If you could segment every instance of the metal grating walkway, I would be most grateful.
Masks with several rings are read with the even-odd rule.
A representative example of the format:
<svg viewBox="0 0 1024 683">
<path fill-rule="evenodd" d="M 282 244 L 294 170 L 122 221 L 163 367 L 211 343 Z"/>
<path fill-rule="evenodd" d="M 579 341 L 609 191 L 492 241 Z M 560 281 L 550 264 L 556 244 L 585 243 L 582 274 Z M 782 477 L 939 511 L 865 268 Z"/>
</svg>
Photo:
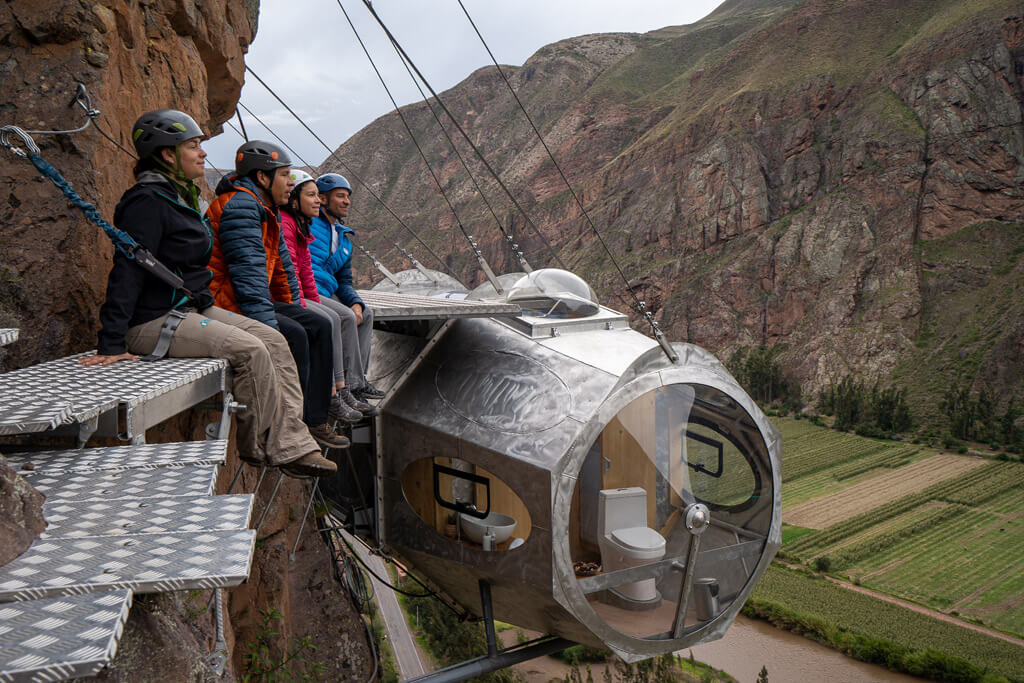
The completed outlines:
<svg viewBox="0 0 1024 683">
<path fill-rule="evenodd" d="M 227 362 L 222 359 L 164 359 L 155 362 L 123 361 L 107 366 L 81 366 L 75 361 L 90 352 L 0 374 L 0 435 L 24 434 L 52 430 L 64 425 L 77 423 L 84 426 L 86 439 L 93 434 L 137 440 L 143 437 L 146 429 L 226 388 Z"/>
<path fill-rule="evenodd" d="M 432 320 L 454 318 L 491 317 L 514 317 L 521 314 L 520 306 L 514 304 L 469 300 L 445 299 L 370 290 L 358 290 L 358 294 L 372 311 L 375 321 L 416 320 Z"/>
</svg>

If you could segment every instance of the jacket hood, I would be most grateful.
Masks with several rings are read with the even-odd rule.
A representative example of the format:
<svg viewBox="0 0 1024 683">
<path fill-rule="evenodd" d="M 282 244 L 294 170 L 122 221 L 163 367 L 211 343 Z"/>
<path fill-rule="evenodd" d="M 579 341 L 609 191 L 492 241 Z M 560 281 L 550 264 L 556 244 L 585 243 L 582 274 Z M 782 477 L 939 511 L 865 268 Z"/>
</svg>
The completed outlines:
<svg viewBox="0 0 1024 683">
<path fill-rule="evenodd" d="M 335 221 L 322 209 L 321 210 L 320 215 L 312 220 L 315 221 L 323 221 L 323 223 L 333 229 L 338 230 L 340 234 L 354 234 L 355 230 L 345 225 Z"/>
<path fill-rule="evenodd" d="M 217 196 L 228 193 L 245 190 L 253 194 L 264 209 L 276 216 L 278 213 L 276 207 L 269 206 L 262 191 L 250 178 L 239 176 L 236 174 L 231 174 L 223 177 L 218 183 L 216 190 Z"/>
</svg>

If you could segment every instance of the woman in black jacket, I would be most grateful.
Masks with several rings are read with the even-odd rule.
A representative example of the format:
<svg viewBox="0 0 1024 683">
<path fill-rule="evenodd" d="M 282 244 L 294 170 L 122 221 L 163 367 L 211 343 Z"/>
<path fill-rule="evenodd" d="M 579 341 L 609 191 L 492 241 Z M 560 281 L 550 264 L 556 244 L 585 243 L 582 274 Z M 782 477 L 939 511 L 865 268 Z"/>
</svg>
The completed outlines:
<svg viewBox="0 0 1024 683">
<path fill-rule="evenodd" d="M 202 131 L 191 117 L 177 110 L 158 110 L 142 115 L 133 128 L 133 140 L 140 159 L 135 169 L 136 184 L 123 195 L 115 211 L 114 222 L 181 278 L 191 298 L 116 252 L 108 281 L 106 300 L 100 311 L 101 326 L 97 354 L 80 359 L 82 365 L 104 365 L 153 352 L 165 321 L 173 309 L 185 314 L 171 339 L 166 355 L 173 357 L 221 357 L 227 359 L 234 373 L 233 393 L 247 409 L 238 415 L 238 446 L 241 457 L 248 461 L 281 467 L 284 472 L 298 476 L 322 476 L 336 472 L 336 465 L 326 458 L 302 421 L 303 400 L 296 367 L 284 337 L 278 331 L 244 316 L 215 307 L 209 288 L 211 273 L 207 270 L 213 239 L 202 210 L 196 180 L 204 175 L 206 153 L 201 149 Z M 325 446 L 346 447 L 348 440 L 334 434 Z"/>
</svg>

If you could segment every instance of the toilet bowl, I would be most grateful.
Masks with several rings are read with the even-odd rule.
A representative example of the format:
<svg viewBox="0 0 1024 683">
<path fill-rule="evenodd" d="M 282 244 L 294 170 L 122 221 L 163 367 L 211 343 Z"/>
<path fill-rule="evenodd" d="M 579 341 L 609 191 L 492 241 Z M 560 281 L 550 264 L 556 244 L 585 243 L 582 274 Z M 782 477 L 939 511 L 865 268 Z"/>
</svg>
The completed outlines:
<svg viewBox="0 0 1024 683">
<path fill-rule="evenodd" d="M 665 539 L 656 531 L 647 526 L 646 491 L 641 486 L 616 489 L 607 489 L 599 491 L 598 518 L 598 539 L 604 573 L 646 564 L 662 559 L 665 553 Z M 656 580 L 652 578 L 618 586 L 609 590 L 618 605 L 632 609 L 654 608 L 662 599 L 656 588 Z"/>
</svg>

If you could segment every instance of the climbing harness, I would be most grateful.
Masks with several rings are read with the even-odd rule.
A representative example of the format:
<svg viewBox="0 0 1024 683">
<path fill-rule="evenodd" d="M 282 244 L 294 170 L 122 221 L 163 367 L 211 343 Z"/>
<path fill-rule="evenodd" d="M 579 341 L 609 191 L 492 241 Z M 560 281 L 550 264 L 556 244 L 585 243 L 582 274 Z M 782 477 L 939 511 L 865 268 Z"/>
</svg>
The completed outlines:
<svg viewBox="0 0 1024 683">
<path fill-rule="evenodd" d="M 180 324 L 188 314 L 180 309 L 172 309 L 168 314 L 162 325 L 157 343 L 151 353 L 142 357 L 141 360 L 146 361 L 153 361 L 158 360 L 164 357 L 169 349 L 170 343 L 175 332 Z"/>
<path fill-rule="evenodd" d="M 42 158 L 40 149 L 30 134 L 56 135 L 82 132 L 100 116 L 100 111 L 92 107 L 85 87 L 79 83 L 76 95 L 70 106 L 78 104 L 86 111 L 87 121 L 82 127 L 70 130 L 38 131 L 27 131 L 17 126 L 9 125 L 0 127 L 0 145 L 7 148 L 18 157 L 30 161 L 43 177 L 51 181 L 75 207 L 81 210 L 87 219 L 102 229 L 110 239 L 116 250 L 129 260 L 135 262 L 144 270 L 184 295 L 182 302 L 194 300 L 194 294 L 186 288 L 182 279 L 165 266 L 148 250 L 139 244 L 127 233 L 113 226 L 102 217 L 94 205 L 82 199 L 67 180 L 55 168 Z M 184 317 L 183 313 L 174 308 L 163 325 L 156 349 L 141 359 L 148 361 L 157 360 L 165 355 L 174 331 Z M 11 138 L 17 138 L 26 149 L 21 149 Z"/>
</svg>

